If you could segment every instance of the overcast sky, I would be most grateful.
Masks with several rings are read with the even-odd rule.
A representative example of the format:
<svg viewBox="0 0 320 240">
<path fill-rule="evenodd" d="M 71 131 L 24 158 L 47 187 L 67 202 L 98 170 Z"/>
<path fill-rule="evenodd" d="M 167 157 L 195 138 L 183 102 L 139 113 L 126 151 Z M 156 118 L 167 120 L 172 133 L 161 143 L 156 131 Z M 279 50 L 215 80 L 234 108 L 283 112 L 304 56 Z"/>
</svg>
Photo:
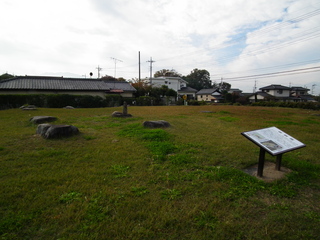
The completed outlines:
<svg viewBox="0 0 320 240">
<path fill-rule="evenodd" d="M 128 79 L 139 78 L 138 52 L 141 57 L 141 78 L 150 77 L 150 57 L 154 62 L 152 72 L 164 69 L 173 69 L 186 76 L 195 68 L 208 70 L 212 81 L 220 82 L 221 80 L 230 83 L 233 88 L 239 88 L 245 92 L 253 92 L 254 86 L 258 89 L 271 84 L 280 84 L 286 86 L 300 86 L 309 88 L 316 95 L 320 95 L 320 0 L 315 0 L 106 0 L 0 0 L 0 13 L 0 74 L 7 73 L 17 75 L 46 75 L 72 77 L 89 77 L 89 73 L 93 72 L 93 77 L 98 77 L 97 66 L 101 67 L 101 76 L 108 75 Z"/>
</svg>

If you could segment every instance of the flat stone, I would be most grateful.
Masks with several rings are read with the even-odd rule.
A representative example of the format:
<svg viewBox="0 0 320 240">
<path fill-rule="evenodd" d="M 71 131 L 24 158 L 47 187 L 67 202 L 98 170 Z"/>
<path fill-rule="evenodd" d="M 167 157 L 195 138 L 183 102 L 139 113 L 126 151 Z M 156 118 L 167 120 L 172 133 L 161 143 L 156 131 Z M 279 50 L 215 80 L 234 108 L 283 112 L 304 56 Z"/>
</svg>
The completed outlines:
<svg viewBox="0 0 320 240">
<path fill-rule="evenodd" d="M 144 127 L 153 128 L 166 128 L 171 126 L 169 122 L 163 120 L 159 120 L 157 121 L 144 121 L 143 124 Z"/>
<path fill-rule="evenodd" d="M 57 118 L 56 117 L 48 116 L 35 116 L 31 118 L 30 121 L 36 124 L 39 124 L 47 122 L 52 122 L 57 120 Z"/>
<path fill-rule="evenodd" d="M 114 111 L 112 114 L 112 117 L 121 117 L 125 118 L 126 117 L 132 117 L 132 115 L 130 114 L 126 114 L 118 111 Z"/>
<path fill-rule="evenodd" d="M 68 137 L 79 133 L 79 131 L 77 127 L 70 125 L 59 125 L 43 124 L 39 124 L 37 128 L 36 133 L 47 139 L 58 138 Z"/>
<path fill-rule="evenodd" d="M 64 109 L 74 109 L 74 107 L 72 106 L 68 106 L 64 107 Z"/>
<path fill-rule="evenodd" d="M 43 123 L 45 124 L 39 124 L 36 131 L 36 134 L 38 134 L 42 136 L 45 136 L 43 135 L 47 132 L 48 128 L 52 125 L 51 124 L 47 124 Z"/>
</svg>

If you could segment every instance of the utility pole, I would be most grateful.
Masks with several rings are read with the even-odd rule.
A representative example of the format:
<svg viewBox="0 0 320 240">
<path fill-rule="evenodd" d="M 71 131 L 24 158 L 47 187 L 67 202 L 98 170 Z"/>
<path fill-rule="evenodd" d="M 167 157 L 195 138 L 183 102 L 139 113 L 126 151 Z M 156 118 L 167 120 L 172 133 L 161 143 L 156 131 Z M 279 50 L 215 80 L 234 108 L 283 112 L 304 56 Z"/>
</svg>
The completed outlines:
<svg viewBox="0 0 320 240">
<path fill-rule="evenodd" d="M 96 68 L 98 72 L 98 78 L 100 78 L 100 71 L 103 69 L 99 67 L 99 64 L 97 68 Z"/>
<path fill-rule="evenodd" d="M 311 95 L 314 95 L 314 91 L 316 84 L 313 84 L 312 87 Z"/>
<path fill-rule="evenodd" d="M 152 83 L 152 63 L 156 61 L 154 61 L 153 62 L 152 57 L 149 58 L 151 59 L 146 62 L 150 62 L 150 86 Z"/>
<path fill-rule="evenodd" d="M 116 77 L 116 65 L 117 61 L 122 62 L 124 62 L 120 60 L 112 57 L 110 58 L 113 59 L 115 64 L 114 77 L 115 79 Z"/>
<path fill-rule="evenodd" d="M 255 82 L 253 90 L 253 93 L 256 93 L 256 87 L 257 89 L 256 84 L 256 79 Z"/>
<path fill-rule="evenodd" d="M 141 68 L 140 55 L 140 50 L 138 55 L 139 67 L 139 84 L 141 81 Z"/>
</svg>

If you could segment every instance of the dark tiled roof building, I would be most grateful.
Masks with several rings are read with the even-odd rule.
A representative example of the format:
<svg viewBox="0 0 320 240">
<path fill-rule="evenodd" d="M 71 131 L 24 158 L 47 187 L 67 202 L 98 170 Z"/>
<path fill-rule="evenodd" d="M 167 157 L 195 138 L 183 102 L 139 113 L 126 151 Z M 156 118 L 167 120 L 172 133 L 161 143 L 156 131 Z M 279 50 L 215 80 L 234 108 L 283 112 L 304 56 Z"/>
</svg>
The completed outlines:
<svg viewBox="0 0 320 240">
<path fill-rule="evenodd" d="M 0 94 L 31 94 L 35 93 L 40 94 L 74 94 L 85 95 L 104 96 L 109 93 L 119 93 L 125 97 L 132 97 L 132 95 L 136 90 L 128 82 L 112 81 L 106 81 L 99 79 L 71 78 L 57 77 L 35 76 L 18 76 L 13 78 L 0 81 Z"/>
</svg>

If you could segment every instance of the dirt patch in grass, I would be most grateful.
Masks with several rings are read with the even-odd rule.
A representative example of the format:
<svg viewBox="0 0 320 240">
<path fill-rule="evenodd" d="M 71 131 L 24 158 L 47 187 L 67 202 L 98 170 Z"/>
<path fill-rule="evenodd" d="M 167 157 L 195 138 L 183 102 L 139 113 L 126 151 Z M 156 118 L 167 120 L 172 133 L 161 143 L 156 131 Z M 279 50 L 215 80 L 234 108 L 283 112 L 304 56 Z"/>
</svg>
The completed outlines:
<svg viewBox="0 0 320 240">
<path fill-rule="evenodd" d="M 250 167 L 243 170 L 245 172 L 253 176 L 257 177 L 257 178 L 266 182 L 271 182 L 284 178 L 288 173 L 292 172 L 292 170 L 285 167 L 281 167 L 280 171 L 276 170 L 276 164 L 271 162 L 266 161 L 264 165 L 263 172 L 263 176 L 261 177 L 257 176 L 258 164 L 251 166 Z"/>
</svg>

